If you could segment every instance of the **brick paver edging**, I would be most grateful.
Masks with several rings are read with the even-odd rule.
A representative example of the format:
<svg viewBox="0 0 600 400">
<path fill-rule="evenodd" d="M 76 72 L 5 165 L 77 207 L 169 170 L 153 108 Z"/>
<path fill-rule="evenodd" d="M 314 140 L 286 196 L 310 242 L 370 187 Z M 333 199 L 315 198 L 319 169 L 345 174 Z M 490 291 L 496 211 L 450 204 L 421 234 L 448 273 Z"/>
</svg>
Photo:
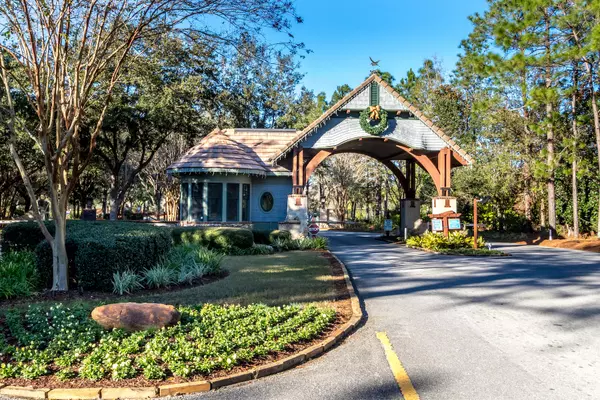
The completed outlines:
<svg viewBox="0 0 600 400">
<path fill-rule="evenodd" d="M 55 389 L 12 386 L 7 386 L 0 384 L 0 395 L 25 398 L 57 400 L 84 399 L 141 399 L 188 394 L 208 391 L 278 373 L 292 368 L 322 354 L 341 341 L 359 325 L 363 317 L 363 313 L 357 296 L 345 265 L 334 255 L 330 253 L 341 266 L 344 272 L 344 277 L 350 297 L 352 309 L 352 315 L 350 320 L 336 330 L 324 340 L 296 354 L 283 359 L 242 372 L 215 379 L 175 384 L 145 387 L 125 387 L 121 388 L 113 387 L 103 388 L 99 387 L 89 388 L 61 388 Z"/>
</svg>

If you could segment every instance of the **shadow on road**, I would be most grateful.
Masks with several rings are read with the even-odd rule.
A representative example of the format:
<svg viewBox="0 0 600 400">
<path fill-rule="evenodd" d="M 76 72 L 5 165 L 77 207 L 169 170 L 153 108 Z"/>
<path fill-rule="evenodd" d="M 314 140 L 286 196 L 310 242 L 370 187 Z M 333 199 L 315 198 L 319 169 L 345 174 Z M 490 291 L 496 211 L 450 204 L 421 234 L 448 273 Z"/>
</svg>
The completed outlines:
<svg viewBox="0 0 600 400">
<path fill-rule="evenodd" d="M 333 249 L 351 269 L 356 281 L 361 283 L 361 294 L 365 299 L 416 294 L 426 295 L 430 293 L 440 296 L 444 296 L 454 301 L 440 304 L 440 308 L 473 303 L 483 303 L 563 317 L 566 323 L 573 323 L 600 316 L 600 257 L 593 253 L 583 253 L 539 247 L 502 245 L 495 247 L 511 253 L 512 257 L 494 258 L 436 255 L 376 241 L 370 234 L 359 234 L 352 237 L 345 233 L 329 235 L 333 245 Z M 454 290 L 470 288 L 477 290 Z M 357 246 L 357 238 L 361 241 Z"/>
</svg>

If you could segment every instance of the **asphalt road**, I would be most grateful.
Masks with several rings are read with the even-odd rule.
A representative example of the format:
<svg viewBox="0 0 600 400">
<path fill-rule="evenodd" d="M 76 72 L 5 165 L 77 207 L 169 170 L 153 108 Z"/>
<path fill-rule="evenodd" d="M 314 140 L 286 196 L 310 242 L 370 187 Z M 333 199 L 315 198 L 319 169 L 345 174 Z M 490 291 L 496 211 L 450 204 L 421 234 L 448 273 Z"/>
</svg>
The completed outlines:
<svg viewBox="0 0 600 400">
<path fill-rule="evenodd" d="M 349 268 L 361 296 L 365 301 L 368 320 L 357 332 L 335 349 L 302 367 L 260 380 L 188 398 L 207 399 L 385 399 L 401 398 L 375 332 L 386 332 L 422 400 L 600 399 L 600 254 L 527 246 L 496 246 L 510 253 L 513 257 L 495 258 L 448 257 L 412 250 L 374 240 L 374 235 L 330 231 L 331 248 Z"/>
</svg>

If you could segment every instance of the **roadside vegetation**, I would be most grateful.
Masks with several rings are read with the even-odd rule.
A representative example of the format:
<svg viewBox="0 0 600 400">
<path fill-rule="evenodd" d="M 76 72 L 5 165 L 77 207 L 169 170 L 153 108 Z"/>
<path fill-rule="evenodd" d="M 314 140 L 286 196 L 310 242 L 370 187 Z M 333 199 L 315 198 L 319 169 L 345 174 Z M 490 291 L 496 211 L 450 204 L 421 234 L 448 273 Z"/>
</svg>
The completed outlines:
<svg viewBox="0 0 600 400">
<path fill-rule="evenodd" d="M 473 249 L 474 239 L 465 232 L 451 232 L 447 238 L 442 233 L 426 232 L 425 234 L 411 237 L 406 240 L 406 245 L 409 247 L 430 250 L 441 254 L 454 255 L 479 256 L 487 256 L 506 255 L 506 253 L 497 250 L 493 250 L 486 248 L 486 243 L 482 237 L 478 237 L 478 249 Z"/>
<path fill-rule="evenodd" d="M 89 221 L 68 221 L 67 252 L 69 256 L 70 286 L 80 292 L 112 292 L 120 296 L 127 295 L 146 289 L 181 288 L 205 283 L 226 276 L 227 270 L 223 264 L 224 256 L 246 256 L 259 255 L 266 256 L 281 252 L 297 250 L 327 250 L 327 239 L 322 237 L 298 239 L 293 239 L 288 231 L 255 231 L 239 228 L 158 227 L 153 225 L 131 222 Z M 0 258 L 0 297 L 7 299 L 28 296 L 49 291 L 53 288 L 52 251 L 36 222 L 22 222 L 8 225 L 3 231 L 1 245 L 4 253 Z M 47 229 L 53 231 L 53 223 L 46 223 Z"/>
<path fill-rule="evenodd" d="M 127 270 L 115 273 L 111 286 L 120 301 L 174 304 L 183 316 L 176 326 L 131 333 L 121 329 L 105 330 L 89 317 L 93 308 L 115 298 L 115 294 L 106 293 L 105 297 L 75 297 L 60 303 L 33 298 L 23 302 L 14 302 L 0 310 L 0 379 L 6 384 L 63 387 L 120 381 L 125 385 L 151 384 L 151 381 L 199 379 L 264 362 L 304 346 L 329 331 L 340 318 L 337 289 L 329 260 L 318 251 L 282 251 L 272 254 L 239 257 L 193 243 L 182 243 L 173 247 L 154 267 L 138 272 Z M 18 282 L 30 282 L 16 296 L 33 295 L 37 272 L 34 252 L 14 251 L 3 255 L 0 266 L 5 270 L 20 270 L 17 266 L 28 264 L 28 272 L 15 278 Z M 225 268 L 228 273 L 210 284 L 194 284 L 199 276 L 221 273 Z M 323 246 L 324 241 L 315 241 L 314 246 Z M 294 243 L 290 238 L 275 238 Z M 272 246 L 264 244 L 251 246 Z"/>
</svg>

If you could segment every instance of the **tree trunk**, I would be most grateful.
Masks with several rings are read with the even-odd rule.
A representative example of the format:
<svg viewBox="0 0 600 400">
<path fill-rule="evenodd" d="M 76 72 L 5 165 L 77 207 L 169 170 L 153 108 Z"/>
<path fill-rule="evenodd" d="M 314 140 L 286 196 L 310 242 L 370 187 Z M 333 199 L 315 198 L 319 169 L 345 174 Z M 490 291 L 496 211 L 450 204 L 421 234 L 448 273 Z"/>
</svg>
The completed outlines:
<svg viewBox="0 0 600 400">
<path fill-rule="evenodd" d="M 572 95 L 572 121 L 573 141 L 572 178 L 572 185 L 573 229 L 573 236 L 577 239 L 579 236 L 579 220 L 578 197 L 577 176 L 578 162 L 577 158 L 578 148 L 578 138 L 577 113 L 578 76 L 576 67 L 575 65 L 574 82 L 575 90 Z"/>
<path fill-rule="evenodd" d="M 545 205 L 546 203 L 542 200 L 540 203 L 540 225 L 542 229 L 546 227 L 546 210 Z"/>
<path fill-rule="evenodd" d="M 54 279 L 52 287 L 54 291 L 68 291 L 68 258 L 66 248 L 66 219 L 64 214 L 60 215 L 54 215 L 55 231 L 54 239 L 52 244 L 53 256 L 53 275 Z"/>
<path fill-rule="evenodd" d="M 110 194 L 110 220 L 115 222 L 118 218 L 118 214 L 121 206 L 121 202 L 118 195 L 117 191 L 113 189 L 111 189 Z"/>
<path fill-rule="evenodd" d="M 598 172 L 600 173 L 600 120 L 595 90 L 592 80 L 591 87 L 591 96 L 592 106 L 594 121 L 594 129 L 596 137 L 596 141 L 597 149 Z M 599 239 L 600 237 L 600 189 L 599 187 L 598 200 L 598 216 L 597 233 Z"/>
<path fill-rule="evenodd" d="M 574 156 L 572 163 L 572 191 L 573 213 L 573 236 L 577 239 L 579 236 L 579 220 L 578 199 L 577 176 L 577 160 Z"/>
<path fill-rule="evenodd" d="M 547 162 L 548 172 L 547 185 L 548 207 L 548 220 L 551 239 L 556 231 L 556 212 L 555 189 L 555 177 L 554 164 L 555 160 L 554 143 L 553 109 L 553 103 L 549 100 L 546 104 L 547 134 Z M 550 40 L 551 30 L 550 17 L 546 13 L 545 20 L 546 31 L 545 44 L 546 63 L 545 68 L 545 87 L 547 91 L 551 91 L 552 85 L 551 43 Z M 546 95 L 549 96 L 548 92 Z"/>
</svg>

